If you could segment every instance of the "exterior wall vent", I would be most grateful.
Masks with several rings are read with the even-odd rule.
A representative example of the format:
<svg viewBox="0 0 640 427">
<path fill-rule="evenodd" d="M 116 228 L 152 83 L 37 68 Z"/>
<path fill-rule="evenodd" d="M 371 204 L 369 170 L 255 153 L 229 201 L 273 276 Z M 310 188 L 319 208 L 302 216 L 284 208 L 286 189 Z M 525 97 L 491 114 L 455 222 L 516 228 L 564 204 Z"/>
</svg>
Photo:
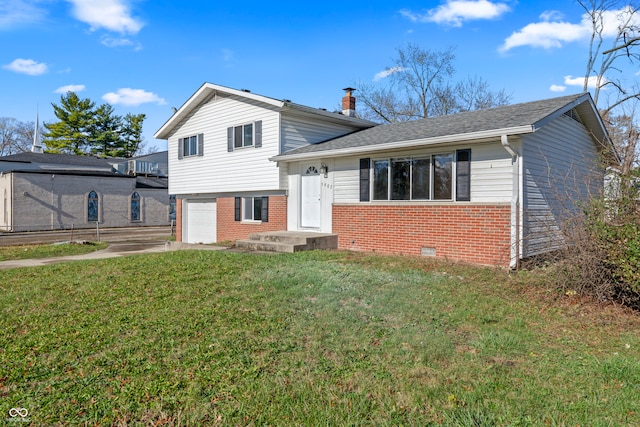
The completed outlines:
<svg viewBox="0 0 640 427">
<path fill-rule="evenodd" d="M 581 120 L 579 115 L 575 109 L 572 109 L 568 111 L 563 114 L 569 117 L 582 124 L 583 124 L 582 120 Z"/>
<path fill-rule="evenodd" d="M 421 256 L 431 257 L 435 257 L 436 255 L 436 250 L 435 248 L 423 247 L 421 249 Z"/>
</svg>

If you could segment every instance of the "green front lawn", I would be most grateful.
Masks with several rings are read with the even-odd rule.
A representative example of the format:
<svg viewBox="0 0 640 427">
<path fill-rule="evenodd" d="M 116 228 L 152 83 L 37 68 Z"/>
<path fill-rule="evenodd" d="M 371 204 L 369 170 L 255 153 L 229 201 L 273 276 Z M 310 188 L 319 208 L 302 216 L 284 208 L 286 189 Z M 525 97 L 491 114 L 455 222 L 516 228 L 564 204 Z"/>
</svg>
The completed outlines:
<svg viewBox="0 0 640 427">
<path fill-rule="evenodd" d="M 83 243 L 68 243 L 40 244 L 13 246 L 0 246 L 0 261 L 24 259 L 58 257 L 65 256 L 80 255 L 107 248 L 109 244 L 102 242 L 85 242 Z"/>
<path fill-rule="evenodd" d="M 514 278 L 501 271 L 440 263 L 425 259 L 376 256 L 344 252 L 316 252 L 281 255 L 262 255 L 209 251 L 178 251 L 2 271 L 0 286 L 0 422 L 9 419 L 10 408 L 28 408 L 31 425 L 226 425 L 237 426 L 287 425 L 606 426 L 640 426 L 640 317 L 614 306 L 603 307 L 525 283 L 533 279 L 522 274 Z"/>
</svg>

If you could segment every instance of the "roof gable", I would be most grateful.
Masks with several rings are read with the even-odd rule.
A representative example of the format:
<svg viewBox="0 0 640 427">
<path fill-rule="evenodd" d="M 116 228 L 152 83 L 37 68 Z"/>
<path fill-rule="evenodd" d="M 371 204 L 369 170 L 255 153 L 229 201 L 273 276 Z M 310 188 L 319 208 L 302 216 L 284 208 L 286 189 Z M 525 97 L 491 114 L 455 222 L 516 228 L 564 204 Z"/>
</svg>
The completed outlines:
<svg viewBox="0 0 640 427">
<path fill-rule="evenodd" d="M 361 128 L 374 126 L 376 124 L 371 122 L 357 118 L 345 116 L 340 113 L 329 112 L 323 109 L 310 107 L 294 103 L 288 100 L 281 100 L 252 93 L 247 90 L 238 90 L 210 83 L 204 83 L 163 125 L 154 135 L 155 138 L 162 139 L 168 139 L 175 129 L 179 126 L 204 103 L 213 97 L 218 95 L 229 96 L 234 96 L 240 99 L 244 99 L 260 103 L 280 111 L 294 111 L 297 113 L 309 116 L 310 115 L 320 120 L 337 122 Z"/>
<path fill-rule="evenodd" d="M 601 143 L 609 141 L 606 131 L 589 94 L 587 93 L 499 107 L 490 109 L 465 112 L 457 114 L 423 119 L 414 121 L 382 125 L 356 132 L 324 142 L 295 149 L 274 157 L 273 161 L 286 161 L 328 155 L 348 154 L 356 152 L 380 150 L 465 141 L 470 141 L 498 137 L 504 134 L 511 135 L 532 133 L 550 121 L 570 110 L 576 108 L 594 137 Z"/>
</svg>

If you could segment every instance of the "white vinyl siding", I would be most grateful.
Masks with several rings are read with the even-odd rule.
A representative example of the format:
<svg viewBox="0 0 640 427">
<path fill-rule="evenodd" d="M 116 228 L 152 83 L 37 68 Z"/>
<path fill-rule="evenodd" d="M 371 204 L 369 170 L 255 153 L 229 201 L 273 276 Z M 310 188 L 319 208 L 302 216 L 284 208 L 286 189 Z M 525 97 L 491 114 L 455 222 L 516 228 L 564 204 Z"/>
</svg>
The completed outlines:
<svg viewBox="0 0 640 427">
<path fill-rule="evenodd" d="M 498 141 L 494 143 L 471 145 L 472 150 L 471 155 L 471 201 L 482 203 L 510 202 L 512 197 L 513 180 L 512 177 L 513 169 L 511 161 L 511 157 Z M 515 141 L 511 144 L 515 149 L 519 150 L 519 146 Z"/>
<path fill-rule="evenodd" d="M 337 158 L 334 163 L 334 195 L 336 203 L 354 203 L 359 202 L 359 158 Z"/>
<path fill-rule="evenodd" d="M 302 117 L 287 115 L 283 115 L 281 122 L 282 130 L 282 153 L 300 147 L 321 142 L 353 132 L 357 128 L 331 123 L 318 123 Z"/>
<path fill-rule="evenodd" d="M 559 247 L 562 243 L 562 237 L 559 231 L 563 221 L 580 212 L 579 203 L 586 200 L 590 192 L 597 195 L 602 187 L 602 174 L 594 163 L 597 155 L 594 143 L 584 126 L 571 118 L 564 116 L 560 116 L 539 131 L 523 138 L 523 170 L 524 256 L 532 256 Z"/>
<path fill-rule="evenodd" d="M 210 98 L 195 110 L 193 114 L 179 126 L 169 139 L 168 144 L 169 165 L 171 172 L 169 182 L 169 190 L 170 194 L 217 193 L 278 190 L 280 186 L 280 175 L 276 163 L 267 159 L 279 153 L 279 113 L 273 108 L 257 102 L 232 96 L 218 96 Z M 251 123 L 262 120 L 262 147 L 248 147 L 228 153 L 227 129 L 241 124 Z M 190 157 L 188 161 L 178 160 L 178 138 L 200 133 L 204 134 L 204 155 L 200 157 Z"/>
</svg>

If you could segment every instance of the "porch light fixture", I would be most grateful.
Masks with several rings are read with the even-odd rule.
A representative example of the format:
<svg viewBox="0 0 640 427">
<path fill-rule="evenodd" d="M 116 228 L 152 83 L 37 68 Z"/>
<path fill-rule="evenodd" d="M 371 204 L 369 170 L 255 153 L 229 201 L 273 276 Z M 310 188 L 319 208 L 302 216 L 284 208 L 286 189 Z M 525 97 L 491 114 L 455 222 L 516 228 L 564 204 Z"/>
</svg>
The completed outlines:
<svg viewBox="0 0 640 427">
<path fill-rule="evenodd" d="M 324 163 L 322 163 L 320 169 L 320 173 L 324 175 L 325 178 L 329 177 L 328 176 L 328 166 Z"/>
</svg>

